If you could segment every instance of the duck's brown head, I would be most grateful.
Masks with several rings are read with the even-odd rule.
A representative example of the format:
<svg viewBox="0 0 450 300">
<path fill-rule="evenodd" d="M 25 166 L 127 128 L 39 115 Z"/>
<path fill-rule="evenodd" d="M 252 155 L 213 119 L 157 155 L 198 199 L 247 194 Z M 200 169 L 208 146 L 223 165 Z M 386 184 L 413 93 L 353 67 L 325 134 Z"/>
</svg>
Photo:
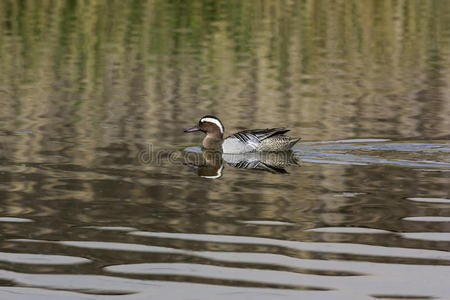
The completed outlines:
<svg viewBox="0 0 450 300">
<path fill-rule="evenodd" d="M 197 125 L 191 128 L 185 130 L 183 131 L 188 133 L 192 132 L 201 131 L 207 134 L 208 137 L 212 138 L 223 139 L 224 127 L 220 120 L 214 116 L 206 115 L 200 119 Z"/>
<path fill-rule="evenodd" d="M 223 141 L 224 127 L 219 119 L 213 116 L 207 115 L 200 119 L 197 125 L 191 128 L 184 130 L 184 132 L 192 132 L 201 131 L 207 134 L 203 141 L 202 144 L 205 149 L 214 149 L 221 150 Z"/>
</svg>

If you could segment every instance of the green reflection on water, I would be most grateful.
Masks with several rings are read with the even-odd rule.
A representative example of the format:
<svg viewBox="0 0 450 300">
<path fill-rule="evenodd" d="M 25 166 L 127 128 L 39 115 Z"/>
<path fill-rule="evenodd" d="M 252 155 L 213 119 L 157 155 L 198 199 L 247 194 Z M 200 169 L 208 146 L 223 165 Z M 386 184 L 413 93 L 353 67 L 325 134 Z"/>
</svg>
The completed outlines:
<svg viewBox="0 0 450 300">
<path fill-rule="evenodd" d="M 88 134 L 84 128 L 104 119 L 121 125 L 125 116 L 132 116 L 132 125 L 121 134 L 128 138 L 134 130 L 147 137 L 163 135 L 155 130 L 170 120 L 192 120 L 205 113 L 220 114 L 232 128 L 283 122 L 302 130 L 303 139 L 344 138 L 357 136 L 388 137 L 413 136 L 438 136 L 447 132 L 448 106 L 443 96 L 448 89 L 449 61 L 449 18 L 446 1 L 135 1 L 130 2 L 112 1 L 20 1 L 3 1 L 0 5 L 0 61 L 1 103 L 6 107 L 0 114 L 9 126 L 28 127 L 58 119 L 71 120 L 78 136 Z M 138 119 L 148 120 L 139 124 Z"/>
</svg>

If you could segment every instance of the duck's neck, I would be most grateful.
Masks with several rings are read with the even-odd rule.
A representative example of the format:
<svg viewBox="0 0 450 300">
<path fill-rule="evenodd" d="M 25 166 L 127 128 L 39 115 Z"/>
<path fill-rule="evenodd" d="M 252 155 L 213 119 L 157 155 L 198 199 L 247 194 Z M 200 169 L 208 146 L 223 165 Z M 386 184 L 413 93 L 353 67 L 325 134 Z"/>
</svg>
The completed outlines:
<svg viewBox="0 0 450 300">
<path fill-rule="evenodd" d="M 223 140 L 222 135 L 208 134 L 207 134 L 205 138 L 203 140 L 202 144 L 205 149 L 219 150 L 220 151 L 222 150 L 222 146 Z"/>
</svg>

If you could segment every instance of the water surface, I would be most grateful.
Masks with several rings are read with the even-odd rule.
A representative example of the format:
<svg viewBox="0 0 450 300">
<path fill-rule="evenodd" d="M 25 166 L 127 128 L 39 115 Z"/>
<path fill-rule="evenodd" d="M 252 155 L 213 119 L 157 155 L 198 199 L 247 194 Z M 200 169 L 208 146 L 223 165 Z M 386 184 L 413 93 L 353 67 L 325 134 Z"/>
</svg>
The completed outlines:
<svg viewBox="0 0 450 300">
<path fill-rule="evenodd" d="M 0 1 L 0 224 L 0 299 L 110 299 L 112 294 L 124 299 L 446 299 L 450 294 L 450 80 L 450 14 L 446 1 L 117 1 Z M 295 161 L 270 167 L 261 164 L 222 157 L 219 164 L 208 164 L 199 147 L 201 134 L 182 134 L 205 114 L 219 115 L 228 134 L 245 128 L 288 126 L 292 135 L 303 139 L 293 150 Z"/>
</svg>

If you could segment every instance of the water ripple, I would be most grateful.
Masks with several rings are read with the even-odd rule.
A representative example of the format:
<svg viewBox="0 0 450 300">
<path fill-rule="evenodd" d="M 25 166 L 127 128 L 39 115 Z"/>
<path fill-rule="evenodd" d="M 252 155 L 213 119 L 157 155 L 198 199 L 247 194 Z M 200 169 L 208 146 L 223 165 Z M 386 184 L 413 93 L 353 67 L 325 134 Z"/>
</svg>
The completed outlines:
<svg viewBox="0 0 450 300">
<path fill-rule="evenodd" d="M 191 276 L 211 278 L 223 280 L 234 280 L 273 284 L 288 285 L 300 287 L 305 285 L 316 289 L 328 289 L 323 279 L 328 278 L 333 276 L 324 277 L 319 275 L 301 274 L 291 272 L 266 270 L 246 268 L 238 268 L 186 263 L 145 263 L 141 264 L 136 264 L 118 265 L 105 267 L 106 271 L 131 274 L 152 274 L 178 276 Z"/>
<path fill-rule="evenodd" d="M 406 198 L 409 200 L 417 202 L 431 203 L 442 204 L 450 204 L 450 199 L 440 198 L 427 198 L 416 197 L 412 198 Z"/>
<path fill-rule="evenodd" d="M 139 231 L 128 233 L 133 235 L 157 238 L 162 238 L 222 243 L 248 244 L 269 245 L 282 247 L 304 251 L 312 251 L 330 253 L 376 256 L 393 257 L 427 259 L 450 260 L 450 252 L 435 250 L 417 249 L 409 248 L 389 247 L 349 243 L 330 243 L 316 242 L 312 243 L 308 242 L 290 241 L 265 238 L 245 236 L 217 235 L 201 234 L 168 233 L 160 232 L 149 232 Z"/>
<path fill-rule="evenodd" d="M 33 254 L 19 253 L 12 253 L 0 252 L 0 261 L 15 263 L 28 264 L 54 265 L 65 265 L 85 263 L 90 262 L 90 260 L 85 258 L 62 255 Z"/>
<path fill-rule="evenodd" d="M 424 240 L 431 241 L 443 241 L 450 242 L 450 233 L 448 232 L 409 232 L 408 233 L 404 233 L 400 234 L 405 238 L 412 239 Z"/>
<path fill-rule="evenodd" d="M 5 222 L 22 223 L 33 222 L 33 220 L 29 219 L 13 217 L 0 217 L 0 222 Z"/>
<path fill-rule="evenodd" d="M 418 216 L 416 217 L 407 217 L 403 218 L 403 220 L 408 221 L 427 222 L 450 222 L 450 217 L 436 216 Z"/>
<path fill-rule="evenodd" d="M 27 288 L 19 287 L 0 287 L 0 297 L 7 299 L 47 299 L 51 297 L 64 300 L 81 299 L 111 299 L 110 295 L 119 294 L 121 299 L 131 300 L 156 299 L 171 299 L 175 300 L 200 299 L 213 299 L 217 300 L 246 299 L 271 300 L 275 299 L 296 300 L 300 298 L 311 300 L 321 300 L 325 299 L 342 300 L 350 299 L 355 296 L 354 291 L 322 291 L 318 294 L 316 290 L 295 290 L 267 288 L 223 286 L 195 283 L 172 282 L 160 280 L 147 280 L 129 279 L 109 276 L 89 275 L 71 275 L 29 274 L 5 271 L 0 270 L 0 278 L 11 280 L 20 285 L 28 286 Z M 358 293 L 358 299 L 367 300 L 374 298 Z"/>
<path fill-rule="evenodd" d="M 298 224 L 288 222 L 278 221 L 260 220 L 239 220 L 238 223 L 240 223 L 252 225 L 258 225 L 277 226 L 294 226 Z"/>
<path fill-rule="evenodd" d="M 389 231 L 378 229 L 368 228 L 348 227 L 326 227 L 322 228 L 318 228 L 308 229 L 306 231 L 314 232 L 331 233 L 345 233 L 366 234 L 378 234 L 383 233 L 383 234 L 387 233 L 391 234 L 394 233 Z"/>
</svg>

